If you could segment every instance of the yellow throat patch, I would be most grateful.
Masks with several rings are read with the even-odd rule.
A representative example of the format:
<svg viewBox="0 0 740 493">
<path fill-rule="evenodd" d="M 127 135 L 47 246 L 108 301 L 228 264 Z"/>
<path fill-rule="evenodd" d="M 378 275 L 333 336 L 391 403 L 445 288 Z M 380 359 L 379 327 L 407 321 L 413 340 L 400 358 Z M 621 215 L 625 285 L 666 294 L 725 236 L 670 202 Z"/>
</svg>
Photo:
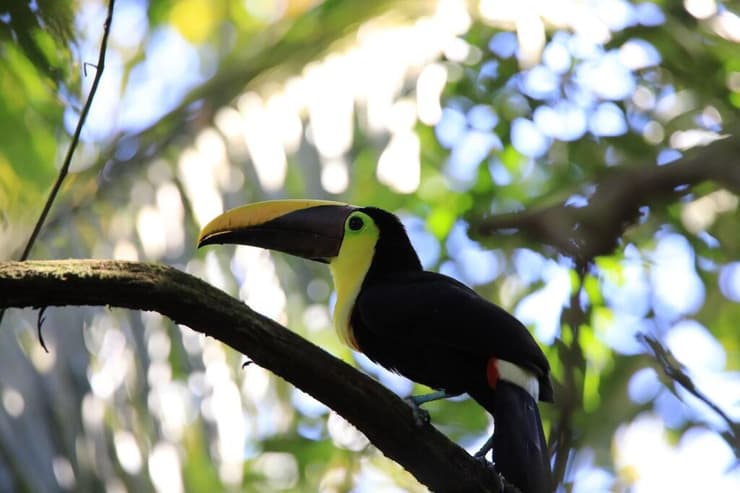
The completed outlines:
<svg viewBox="0 0 740 493">
<path fill-rule="evenodd" d="M 346 344 L 354 349 L 359 350 L 351 325 L 351 313 L 366 275 L 371 265 L 379 235 L 379 230 L 372 218 L 361 211 L 355 211 L 345 220 L 344 236 L 338 256 L 332 259 L 329 265 L 337 295 L 333 315 L 334 327 L 340 339 Z"/>
</svg>

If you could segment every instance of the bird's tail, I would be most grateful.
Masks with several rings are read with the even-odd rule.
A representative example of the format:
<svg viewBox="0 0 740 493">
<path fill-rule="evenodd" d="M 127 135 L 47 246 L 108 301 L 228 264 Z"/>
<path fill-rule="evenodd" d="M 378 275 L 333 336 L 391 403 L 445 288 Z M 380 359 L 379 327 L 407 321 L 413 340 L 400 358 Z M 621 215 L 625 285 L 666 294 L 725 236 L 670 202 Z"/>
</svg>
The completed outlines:
<svg viewBox="0 0 740 493">
<path fill-rule="evenodd" d="M 517 385 L 499 380 L 495 391 L 486 392 L 484 396 L 474 395 L 472 396 L 494 416 L 494 433 L 492 439 L 493 458 L 497 471 L 503 475 L 505 479 L 519 488 L 522 493 L 548 493 L 552 492 L 550 461 L 537 403 L 529 393 Z"/>
</svg>

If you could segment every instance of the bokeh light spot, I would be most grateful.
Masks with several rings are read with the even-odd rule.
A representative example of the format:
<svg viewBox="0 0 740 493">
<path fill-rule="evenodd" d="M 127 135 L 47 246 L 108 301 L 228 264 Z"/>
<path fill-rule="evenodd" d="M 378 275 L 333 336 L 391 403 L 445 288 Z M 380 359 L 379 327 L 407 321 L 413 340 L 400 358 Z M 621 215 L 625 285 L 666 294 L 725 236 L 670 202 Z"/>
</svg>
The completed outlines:
<svg viewBox="0 0 740 493">
<path fill-rule="evenodd" d="M 541 157 L 547 150 L 549 146 L 549 141 L 532 121 L 524 118 L 517 118 L 512 122 L 511 131 L 511 141 L 516 150 L 522 154 L 529 157 Z"/>
</svg>

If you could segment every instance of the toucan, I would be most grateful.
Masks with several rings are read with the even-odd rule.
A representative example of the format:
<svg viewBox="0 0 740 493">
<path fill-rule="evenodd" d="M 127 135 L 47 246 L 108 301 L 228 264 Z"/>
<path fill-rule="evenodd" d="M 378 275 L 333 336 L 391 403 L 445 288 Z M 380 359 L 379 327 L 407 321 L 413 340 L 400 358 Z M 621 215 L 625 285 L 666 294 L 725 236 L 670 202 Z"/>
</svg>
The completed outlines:
<svg viewBox="0 0 740 493">
<path fill-rule="evenodd" d="M 337 294 L 332 320 L 340 339 L 378 364 L 438 391 L 428 396 L 417 396 L 416 403 L 467 393 L 494 417 L 494 434 L 476 455 L 483 458 L 491 449 L 496 470 L 524 493 L 548 493 L 552 490 L 549 456 L 539 413 L 537 401 L 553 401 L 549 364 L 544 354 L 524 325 L 502 308 L 486 300 L 469 287 L 448 276 L 424 270 L 401 221 L 396 215 L 377 207 L 362 207 L 325 200 L 274 200 L 250 204 L 232 209 L 215 218 L 201 230 L 198 247 L 213 244 L 243 244 L 265 248 L 328 264 Z"/>
</svg>

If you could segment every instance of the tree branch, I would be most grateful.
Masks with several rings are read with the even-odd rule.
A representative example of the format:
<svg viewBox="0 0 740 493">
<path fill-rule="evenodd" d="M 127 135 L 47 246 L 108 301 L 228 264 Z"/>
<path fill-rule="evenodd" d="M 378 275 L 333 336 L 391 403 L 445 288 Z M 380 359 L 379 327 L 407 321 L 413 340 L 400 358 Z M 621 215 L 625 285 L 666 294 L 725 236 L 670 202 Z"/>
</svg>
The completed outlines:
<svg viewBox="0 0 740 493">
<path fill-rule="evenodd" d="M 670 350 L 665 347 L 655 338 L 643 333 L 639 333 L 636 337 L 641 342 L 649 348 L 652 353 L 655 360 L 661 368 L 666 376 L 685 389 L 694 396 L 705 404 L 724 420 L 728 427 L 728 431 L 722 434 L 725 439 L 733 450 L 735 454 L 736 458 L 740 459 L 740 423 L 733 420 L 716 404 L 709 399 L 694 383 L 687 373 L 685 368 L 675 357 Z M 681 397 L 673 390 L 674 394 L 680 399 Z"/>
<path fill-rule="evenodd" d="M 402 400 L 373 380 L 277 323 L 254 312 L 246 305 L 195 277 L 164 265 L 102 260 L 66 260 L 56 261 L 0 262 L 0 308 L 81 305 L 104 305 L 159 312 L 177 322 L 221 341 L 247 356 L 257 364 L 273 372 L 332 408 L 360 430 L 384 454 L 404 467 L 420 481 L 434 491 L 499 492 L 516 492 L 515 488 L 507 484 L 502 489 L 497 472 L 477 461 L 430 425 L 417 426 L 410 409 Z"/>
<path fill-rule="evenodd" d="M 601 178 L 585 206 L 577 207 L 564 202 L 547 207 L 514 213 L 494 215 L 484 218 L 471 226 L 471 233 L 478 236 L 490 236 L 501 230 L 519 229 L 537 242 L 549 244 L 565 255 L 588 262 L 597 256 L 611 253 L 625 230 L 639 219 L 641 207 L 670 201 L 688 193 L 689 187 L 711 180 L 735 190 L 740 190 L 740 133 L 736 127 L 731 135 L 695 150 L 677 161 L 663 166 L 650 165 L 619 169 Z"/>
<path fill-rule="evenodd" d="M 563 482 L 571 452 L 576 441 L 576 431 L 573 426 L 574 416 L 583 404 L 582 392 L 586 363 L 581 345 L 579 336 L 582 325 L 586 324 L 590 314 L 590 308 L 582 306 L 581 298 L 586 270 L 586 264 L 578 263 L 575 268 L 578 275 L 579 285 L 571 294 L 569 306 L 562 311 L 561 318 L 561 336 L 556 340 L 557 354 L 563 366 L 563 380 L 557 389 L 558 415 L 551 425 L 549 449 L 554 455 L 553 480 L 554 484 L 559 484 Z M 562 331 L 570 330 L 570 343 L 564 343 Z"/>
<path fill-rule="evenodd" d="M 47 200 L 21 255 L 20 260 L 26 260 L 28 257 L 37 237 L 56 198 L 59 190 L 68 173 L 72 159 L 78 144 L 82 129 L 86 120 L 103 73 L 107 48 L 107 44 L 112 21 L 115 0 L 109 0 L 99 54 L 98 62 L 96 66 L 96 73 L 86 100 L 80 114 L 79 119 L 57 178 L 49 194 Z M 0 311 L 0 322 L 2 317 Z"/>
</svg>

